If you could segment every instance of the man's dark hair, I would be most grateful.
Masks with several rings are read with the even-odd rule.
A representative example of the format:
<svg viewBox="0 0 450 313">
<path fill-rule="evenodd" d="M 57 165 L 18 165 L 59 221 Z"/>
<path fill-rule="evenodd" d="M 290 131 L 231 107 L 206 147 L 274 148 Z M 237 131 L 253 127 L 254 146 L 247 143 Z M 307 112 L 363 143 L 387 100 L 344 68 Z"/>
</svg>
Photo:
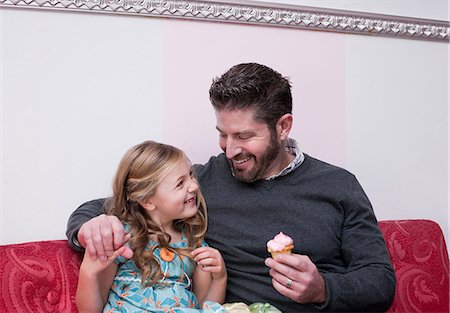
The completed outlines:
<svg viewBox="0 0 450 313">
<path fill-rule="evenodd" d="M 255 63 L 242 63 L 234 66 L 221 76 L 214 79 L 209 92 L 210 96 L 210 100 L 215 110 L 236 110 L 255 109 L 255 119 L 266 123 L 270 129 L 273 129 L 281 116 L 287 113 L 292 113 L 292 99 L 290 82 L 280 74 L 269 67 Z"/>
</svg>

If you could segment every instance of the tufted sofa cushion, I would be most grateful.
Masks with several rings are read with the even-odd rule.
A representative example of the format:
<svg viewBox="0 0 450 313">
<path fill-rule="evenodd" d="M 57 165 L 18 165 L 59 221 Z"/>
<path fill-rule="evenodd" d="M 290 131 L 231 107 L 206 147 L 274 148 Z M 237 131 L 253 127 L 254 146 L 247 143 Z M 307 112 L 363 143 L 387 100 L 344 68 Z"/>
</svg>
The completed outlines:
<svg viewBox="0 0 450 313">
<path fill-rule="evenodd" d="M 78 279 L 78 272 L 81 260 L 80 254 L 76 253 L 70 249 L 66 240 L 56 240 L 52 241 L 42 241 L 0 246 L 0 270 L 1 286 L 0 313 L 31 313 L 46 312 L 50 313 L 63 312 L 77 312 L 74 298 Z"/>
<path fill-rule="evenodd" d="M 398 312 L 411 313 L 415 312 L 426 313 L 449 313 L 449 259 L 446 244 L 440 226 L 435 222 L 428 220 L 392 220 L 378 222 L 383 233 L 396 274 L 397 280 L 397 288 L 394 301 L 388 312 Z"/>
<path fill-rule="evenodd" d="M 81 256 L 77 253 L 71 250 L 65 240 L 52 240 L 0 246 L 0 279 L 1 283 L 0 306 L 0 313 L 54 313 L 59 312 L 76 313 L 75 295 Z M 445 241 L 439 225 L 429 220 L 391 220 L 389 221 L 380 221 L 379 225 L 383 233 L 397 277 L 397 288 L 394 301 L 388 312 L 393 313 L 449 313 L 449 260 Z"/>
</svg>

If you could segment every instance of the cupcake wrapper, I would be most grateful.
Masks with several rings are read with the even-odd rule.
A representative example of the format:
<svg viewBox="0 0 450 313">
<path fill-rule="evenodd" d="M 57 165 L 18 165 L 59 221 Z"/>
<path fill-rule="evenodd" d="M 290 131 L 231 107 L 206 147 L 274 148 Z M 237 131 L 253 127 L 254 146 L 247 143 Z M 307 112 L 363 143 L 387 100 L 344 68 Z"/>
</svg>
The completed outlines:
<svg viewBox="0 0 450 313">
<path fill-rule="evenodd" d="M 279 251 L 268 251 L 271 253 L 272 257 L 273 258 L 274 258 L 278 255 L 283 254 L 291 254 L 292 250 L 292 248 L 288 248 L 290 249 L 286 249 Z"/>
</svg>

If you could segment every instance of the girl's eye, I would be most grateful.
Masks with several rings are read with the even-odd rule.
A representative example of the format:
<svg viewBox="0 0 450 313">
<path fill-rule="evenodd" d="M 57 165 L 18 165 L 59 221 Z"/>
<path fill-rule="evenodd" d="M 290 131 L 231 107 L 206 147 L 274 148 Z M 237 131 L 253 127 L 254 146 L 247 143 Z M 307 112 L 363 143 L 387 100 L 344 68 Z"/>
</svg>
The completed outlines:
<svg viewBox="0 0 450 313">
<path fill-rule="evenodd" d="M 177 185 L 176 187 L 182 187 L 184 182 L 182 179 Z"/>
</svg>

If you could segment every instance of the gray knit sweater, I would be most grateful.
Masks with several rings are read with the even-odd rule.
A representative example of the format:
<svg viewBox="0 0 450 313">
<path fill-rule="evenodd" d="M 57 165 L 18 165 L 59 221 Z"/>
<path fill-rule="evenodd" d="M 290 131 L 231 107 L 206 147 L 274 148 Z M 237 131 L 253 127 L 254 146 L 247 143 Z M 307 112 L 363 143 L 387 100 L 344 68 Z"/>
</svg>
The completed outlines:
<svg viewBox="0 0 450 313">
<path fill-rule="evenodd" d="M 243 183 L 234 178 L 223 154 L 212 157 L 207 164 L 194 166 L 208 207 L 209 223 L 207 242 L 222 252 L 228 272 L 227 302 L 243 301 L 247 303 L 260 302 L 269 302 L 284 312 L 304 312 L 327 311 L 351 312 L 387 311 L 392 301 L 395 290 L 395 277 L 385 244 L 369 201 L 355 177 L 345 170 L 325 163 L 306 155 L 305 161 L 291 173 L 268 181 L 262 180 L 252 183 Z M 320 305 L 296 303 L 278 293 L 273 287 L 264 260 L 269 256 L 265 243 L 280 231 L 292 237 L 295 247 L 293 252 L 309 256 L 326 280 L 327 302 Z M 73 242 L 79 228 L 84 222 L 102 212 L 102 200 L 95 200 L 84 204 L 73 213 L 69 220 L 67 232 L 69 242 Z"/>
<path fill-rule="evenodd" d="M 325 163 L 305 155 L 305 161 L 295 170 L 289 174 L 272 180 L 261 180 L 250 184 L 241 182 L 234 178 L 223 154 L 219 156 L 211 158 L 205 166 L 197 166 L 196 170 L 208 207 L 209 220 L 208 243 L 222 252 L 227 267 L 229 279 L 226 302 L 242 301 L 249 302 L 269 302 L 285 312 L 340 311 L 384 311 L 388 309 L 395 293 L 395 277 L 383 237 L 380 231 L 370 203 L 360 185 L 354 176 L 345 170 Z M 280 295 L 272 286 L 264 261 L 269 255 L 266 249 L 266 242 L 281 231 L 292 237 L 295 245 L 294 252 L 309 256 L 325 278 L 327 293 L 327 302 L 319 306 L 298 304 Z"/>
</svg>

